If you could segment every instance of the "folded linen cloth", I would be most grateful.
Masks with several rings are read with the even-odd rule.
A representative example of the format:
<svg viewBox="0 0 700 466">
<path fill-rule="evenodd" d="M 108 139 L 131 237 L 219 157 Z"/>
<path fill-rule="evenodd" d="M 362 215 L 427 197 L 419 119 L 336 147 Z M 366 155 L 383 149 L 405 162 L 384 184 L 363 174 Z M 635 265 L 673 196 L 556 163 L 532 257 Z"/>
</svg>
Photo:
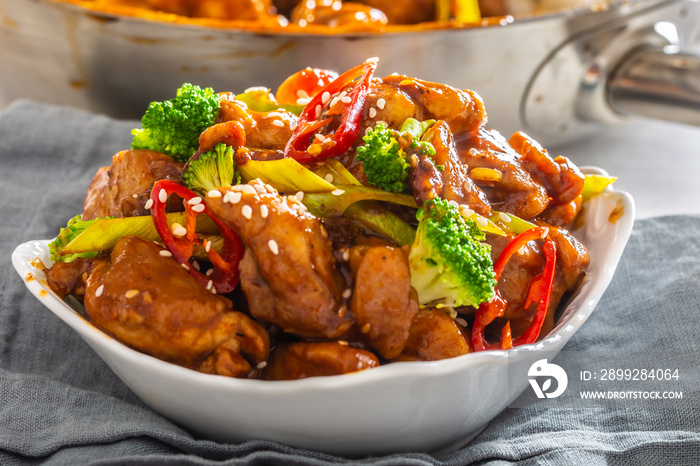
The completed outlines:
<svg viewBox="0 0 700 466">
<path fill-rule="evenodd" d="M 260 440 L 231 445 L 197 438 L 144 405 L 70 328 L 61 322 L 26 290 L 23 281 L 12 268 L 9 258 L 15 246 L 28 240 L 53 237 L 69 218 L 79 213 L 87 186 L 98 167 L 109 164 L 113 154 L 130 145 L 130 130 L 138 123 L 119 121 L 70 109 L 18 101 L 0 115 L 0 228 L 3 240 L 0 244 L 0 355 L 0 464 L 276 464 L 321 464 L 348 463 L 392 465 L 435 464 L 700 464 L 700 365 L 696 364 L 700 332 L 700 216 L 678 216 L 638 220 L 612 283 L 594 313 L 554 361 L 567 369 L 570 379 L 566 397 L 526 403 L 506 409 L 469 444 L 456 451 L 438 455 L 425 452 L 363 458 L 343 458 Z M 646 369 L 645 383 L 610 379 L 616 368 Z M 579 397 L 579 389 L 599 390 L 630 392 L 623 398 L 596 400 Z M 632 397 L 637 390 L 681 393 L 682 398 L 658 400 Z M 678 369 L 678 377 L 652 381 L 648 375 L 655 369 Z"/>
</svg>

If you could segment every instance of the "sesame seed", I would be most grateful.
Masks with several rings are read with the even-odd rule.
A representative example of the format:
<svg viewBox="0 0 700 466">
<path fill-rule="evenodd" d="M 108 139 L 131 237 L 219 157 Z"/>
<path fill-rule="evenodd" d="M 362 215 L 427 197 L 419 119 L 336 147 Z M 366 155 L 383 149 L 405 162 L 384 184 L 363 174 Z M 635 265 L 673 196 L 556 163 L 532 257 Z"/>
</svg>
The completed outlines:
<svg viewBox="0 0 700 466">
<path fill-rule="evenodd" d="M 257 192 L 254 187 L 248 184 L 242 184 L 240 185 L 234 185 L 229 188 L 231 191 L 238 192 L 242 192 L 248 194 L 255 195 Z"/>
<path fill-rule="evenodd" d="M 197 196 L 198 197 L 194 197 L 187 201 L 188 204 L 191 205 L 196 205 L 201 204 L 202 200 L 202 198 Z"/>
<path fill-rule="evenodd" d="M 344 261 L 349 261 L 350 257 L 350 254 L 349 249 L 345 249 L 343 252 L 343 253 L 342 257 Z"/>
<path fill-rule="evenodd" d="M 471 148 L 469 151 L 469 155 L 474 156 L 478 155 L 478 151 L 474 148 Z"/>
<path fill-rule="evenodd" d="M 297 126 L 297 122 L 296 121 L 292 121 L 289 126 L 291 130 L 295 130 Z"/>
<path fill-rule="evenodd" d="M 474 215 L 474 211 L 471 209 L 465 206 L 462 206 L 460 213 L 461 213 L 463 217 L 468 218 Z"/>
<path fill-rule="evenodd" d="M 323 80 L 319 78 L 319 80 L 317 82 L 319 86 L 324 86 L 325 84 Z"/>
<path fill-rule="evenodd" d="M 153 204 L 153 200 L 149 198 L 144 205 L 144 207 L 146 210 L 150 210 L 152 208 Z"/>
<path fill-rule="evenodd" d="M 342 297 L 346 299 L 350 297 L 352 294 L 352 290 L 348 288 L 349 289 L 345 289 L 342 294 Z"/>
<path fill-rule="evenodd" d="M 371 107 L 368 113 L 370 118 L 375 118 L 377 114 L 377 110 L 373 107 Z"/>
<path fill-rule="evenodd" d="M 302 201 L 304 197 L 304 192 L 302 191 L 300 191 L 296 193 L 295 196 L 297 199 L 297 200 L 301 202 Z"/>
<path fill-rule="evenodd" d="M 337 343 L 344 346 L 348 346 L 348 342 L 344 340 L 338 340 Z"/>
<path fill-rule="evenodd" d="M 466 193 L 470 193 L 472 190 L 472 185 L 469 180 L 468 180 L 464 182 L 463 186 Z"/>
<path fill-rule="evenodd" d="M 138 197 L 138 194 L 133 194 L 132 197 L 134 199 L 138 199 L 139 195 Z"/>
<path fill-rule="evenodd" d="M 328 183 L 333 183 L 334 179 L 333 175 L 329 173 L 330 174 L 326 174 L 324 178 Z"/>
<path fill-rule="evenodd" d="M 228 202 L 232 204 L 236 204 L 241 201 L 242 195 L 240 192 L 228 192 L 224 197 L 224 202 Z"/>
<path fill-rule="evenodd" d="M 350 103 L 352 99 L 348 96 L 345 96 L 340 99 L 342 103 L 348 104 Z"/>
<path fill-rule="evenodd" d="M 257 369 L 263 369 L 267 366 L 267 362 L 264 361 L 259 363 L 256 366 Z"/>
<path fill-rule="evenodd" d="M 267 184 L 264 185 L 266 189 L 269 193 L 275 193 L 276 191 L 271 185 Z"/>
<path fill-rule="evenodd" d="M 214 269 L 212 268 L 210 269 L 208 269 L 205 273 L 205 274 L 207 277 L 211 276 L 214 271 Z"/>
<path fill-rule="evenodd" d="M 207 193 L 207 195 L 208 197 L 213 198 L 219 198 L 223 196 L 219 190 L 212 190 Z"/>
<path fill-rule="evenodd" d="M 96 289 L 95 294 L 96 297 L 100 297 L 103 293 L 104 289 L 104 285 L 101 285 Z"/>
<path fill-rule="evenodd" d="M 261 184 L 257 183 L 253 185 L 253 186 L 255 190 L 258 194 L 265 194 L 267 191 L 264 185 L 265 184 Z"/>
<path fill-rule="evenodd" d="M 386 104 L 386 100 L 382 98 L 381 98 L 377 100 L 376 104 L 378 108 L 382 110 L 384 109 Z"/>
<path fill-rule="evenodd" d="M 279 254 L 279 250 L 278 245 L 274 239 L 272 239 L 268 241 L 268 246 L 271 251 L 274 255 L 278 255 Z"/>
<path fill-rule="evenodd" d="M 198 204 L 191 207 L 192 211 L 199 213 L 203 212 L 205 209 L 205 205 L 203 204 Z"/>
<path fill-rule="evenodd" d="M 344 305 L 340 307 L 337 314 L 338 314 L 339 317 L 343 317 L 344 316 L 347 309 L 347 306 Z M 340 344 L 340 341 L 339 342 Z M 346 343 L 347 345 L 347 342 Z"/>
<path fill-rule="evenodd" d="M 371 127 L 367 127 L 365 131 L 365 136 L 367 136 L 372 130 L 372 128 Z"/>
<path fill-rule="evenodd" d="M 303 106 L 307 105 L 310 101 L 312 99 L 308 98 L 299 98 L 296 100 L 296 104 L 299 105 Z"/>
<path fill-rule="evenodd" d="M 326 138 L 321 134 L 316 132 L 315 137 L 318 141 L 322 143 L 325 142 Z"/>
<path fill-rule="evenodd" d="M 449 204 L 455 207 L 459 208 L 460 206 L 455 200 L 451 200 L 447 202 L 449 203 Z"/>
<path fill-rule="evenodd" d="M 241 214 L 247 219 L 251 219 L 252 217 L 252 207 L 248 205 L 244 205 L 241 210 Z"/>
<path fill-rule="evenodd" d="M 173 235 L 179 238 L 183 237 L 187 234 L 187 230 L 181 225 L 176 222 L 171 225 L 171 231 Z"/>
<path fill-rule="evenodd" d="M 279 120 L 273 120 L 272 123 L 272 125 L 276 126 L 281 128 L 285 126 L 283 121 Z"/>
<path fill-rule="evenodd" d="M 546 239 L 549 233 L 549 228 L 544 228 L 544 230 L 541 236 L 542 239 Z"/>
<path fill-rule="evenodd" d="M 298 98 L 302 98 L 307 99 L 310 97 L 306 91 L 299 89 L 296 94 Z"/>
<path fill-rule="evenodd" d="M 331 192 L 331 194 L 335 196 L 339 196 L 343 194 L 344 194 L 345 191 L 340 189 L 337 189 Z"/>
<path fill-rule="evenodd" d="M 269 211 L 267 205 L 261 205 L 260 210 L 261 216 L 263 219 L 268 217 Z"/>
<path fill-rule="evenodd" d="M 125 297 L 128 299 L 132 298 L 137 295 L 139 294 L 139 290 L 135 289 L 130 289 L 125 293 Z"/>
<path fill-rule="evenodd" d="M 167 200 L 167 193 L 164 188 L 159 191 L 158 198 L 161 203 L 165 203 Z"/>
<path fill-rule="evenodd" d="M 485 218 L 478 216 L 475 218 L 477 225 L 482 228 L 487 226 L 488 224 L 487 220 Z"/>
<path fill-rule="evenodd" d="M 322 111 L 322 107 L 320 104 L 316 106 L 315 111 L 315 117 L 316 119 L 320 118 Z"/>
<path fill-rule="evenodd" d="M 499 219 L 504 223 L 508 223 L 512 221 L 511 217 L 505 213 L 503 212 L 499 212 Z"/>
<path fill-rule="evenodd" d="M 369 323 L 365 323 L 362 327 L 360 331 L 361 331 L 361 333 L 365 334 L 369 333 L 371 329 L 371 325 Z"/>
<path fill-rule="evenodd" d="M 320 229 L 321 234 L 324 238 L 328 238 L 328 233 L 324 226 L 321 226 Z"/>
<path fill-rule="evenodd" d="M 204 246 L 205 250 L 207 253 L 210 252 L 211 248 L 211 241 L 206 241 Z"/>
<path fill-rule="evenodd" d="M 207 291 L 208 290 L 211 290 L 213 286 L 213 281 L 211 280 L 209 280 L 206 286 Z"/>
<path fill-rule="evenodd" d="M 200 264 L 195 260 L 193 260 L 192 265 L 193 266 L 195 270 L 200 271 Z"/>
<path fill-rule="evenodd" d="M 326 104 L 330 98 L 330 93 L 326 91 L 322 94 L 321 99 L 323 104 Z"/>
<path fill-rule="evenodd" d="M 466 320 L 460 317 L 458 317 L 454 319 L 456 323 L 465 328 L 469 325 L 468 324 Z"/>
<path fill-rule="evenodd" d="M 187 271 L 191 270 L 190 269 L 188 265 L 184 263 L 181 263 L 182 268 L 186 270 Z"/>
<path fill-rule="evenodd" d="M 213 286 L 210 290 L 211 293 L 215 295 L 217 294 L 216 288 L 214 287 Z"/>
<path fill-rule="evenodd" d="M 338 101 L 339 100 L 337 96 L 335 98 L 334 96 L 330 103 L 329 107 L 332 107 L 336 105 Z"/>
<path fill-rule="evenodd" d="M 376 120 L 376 125 L 382 125 L 388 128 L 389 126 L 386 122 L 382 120 L 378 120 L 377 122 Z"/>
<path fill-rule="evenodd" d="M 172 253 L 170 251 L 166 250 L 161 250 L 159 253 L 160 256 L 165 257 L 172 257 Z"/>
</svg>

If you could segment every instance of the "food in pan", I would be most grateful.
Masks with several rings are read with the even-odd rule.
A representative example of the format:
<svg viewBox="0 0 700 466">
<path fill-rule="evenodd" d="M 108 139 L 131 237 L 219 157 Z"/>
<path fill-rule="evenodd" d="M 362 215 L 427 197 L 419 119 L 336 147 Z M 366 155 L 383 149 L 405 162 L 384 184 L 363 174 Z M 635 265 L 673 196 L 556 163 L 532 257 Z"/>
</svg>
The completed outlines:
<svg viewBox="0 0 700 466">
<path fill-rule="evenodd" d="M 252 0 L 61 0 L 81 5 L 96 10 L 110 13 L 125 14 L 160 20 L 218 25 L 229 24 L 244 27 L 305 29 L 314 32 L 380 32 L 413 26 L 424 27 L 444 27 L 488 24 L 511 21 L 506 18 L 511 15 L 532 14 L 584 5 L 580 2 L 539 0 L 426 0 Z"/>
<path fill-rule="evenodd" d="M 586 177 L 564 156 L 553 157 L 521 131 L 507 139 L 487 127 L 487 114 L 477 93 L 402 75 L 375 77 L 376 58 L 343 73 L 308 68 L 293 75 L 272 95 L 267 88 L 251 88 L 239 94 L 184 84 L 172 100 L 151 103 L 142 119 L 142 127 L 134 130 L 131 148 L 114 155 L 111 166 L 100 168 L 88 189 L 81 216 L 73 217 L 51 245 L 53 265 L 47 272 L 49 284 L 57 294 L 82 299 L 88 321 L 128 346 L 170 362 L 209 374 L 274 380 L 343 374 L 403 361 L 433 361 L 491 349 L 506 349 L 536 341 L 552 329 L 560 300 L 579 285 L 590 261 L 585 247 L 569 232 L 587 198 L 603 188 L 612 178 Z"/>
</svg>

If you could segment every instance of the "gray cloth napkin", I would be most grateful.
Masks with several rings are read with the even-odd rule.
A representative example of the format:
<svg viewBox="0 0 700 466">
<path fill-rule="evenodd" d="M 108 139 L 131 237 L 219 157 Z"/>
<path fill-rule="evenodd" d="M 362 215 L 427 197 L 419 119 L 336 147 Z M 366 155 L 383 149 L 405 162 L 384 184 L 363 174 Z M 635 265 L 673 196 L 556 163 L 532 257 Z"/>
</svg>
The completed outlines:
<svg viewBox="0 0 700 466">
<path fill-rule="evenodd" d="M 97 167 L 108 164 L 113 153 L 128 147 L 134 122 L 122 122 L 69 109 L 18 101 L 0 116 L 0 212 L 2 239 L 0 246 L 0 396 L 0 464 L 303 464 L 355 463 L 397 465 L 424 464 L 700 464 L 700 368 L 695 359 L 700 345 L 700 218 L 688 216 L 665 217 L 638 221 L 612 284 L 591 317 L 554 361 L 566 369 L 570 379 L 567 395 L 554 400 L 530 401 L 504 410 L 473 442 L 457 451 L 438 456 L 425 452 L 366 458 L 342 458 L 259 440 L 231 446 L 197 438 L 145 406 L 77 335 L 30 295 L 9 262 L 14 247 L 27 240 L 53 237 L 70 217 L 79 213 L 85 191 Z M 581 380 L 580 373 L 601 374 L 604 370 L 617 368 L 644 369 L 679 369 L 679 378 L 662 381 L 605 381 Z M 682 391 L 682 399 L 669 400 L 625 399 L 601 400 L 581 399 L 578 389 Z"/>
</svg>

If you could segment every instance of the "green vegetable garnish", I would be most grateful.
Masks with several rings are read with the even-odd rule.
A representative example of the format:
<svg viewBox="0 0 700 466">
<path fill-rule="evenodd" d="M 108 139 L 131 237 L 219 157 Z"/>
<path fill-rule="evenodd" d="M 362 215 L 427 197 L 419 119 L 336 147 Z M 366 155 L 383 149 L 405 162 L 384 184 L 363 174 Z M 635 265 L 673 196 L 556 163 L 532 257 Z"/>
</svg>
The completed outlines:
<svg viewBox="0 0 700 466">
<path fill-rule="evenodd" d="M 189 161 L 182 173 L 183 182 L 192 190 L 204 196 L 208 192 L 222 186 L 227 186 L 240 183 L 241 176 L 237 172 L 233 148 L 219 142 L 212 151 L 201 154 L 199 158 Z"/>
</svg>

